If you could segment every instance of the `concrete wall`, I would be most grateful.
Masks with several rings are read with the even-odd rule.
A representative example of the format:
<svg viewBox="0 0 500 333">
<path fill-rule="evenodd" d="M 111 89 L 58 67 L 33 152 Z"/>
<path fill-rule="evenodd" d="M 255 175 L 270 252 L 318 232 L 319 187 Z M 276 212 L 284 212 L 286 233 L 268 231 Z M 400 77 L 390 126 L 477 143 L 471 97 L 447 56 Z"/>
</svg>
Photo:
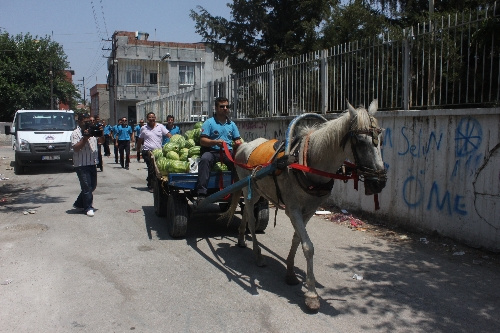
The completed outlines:
<svg viewBox="0 0 500 333">
<path fill-rule="evenodd" d="M 379 196 L 381 210 L 375 211 L 373 196 L 365 196 L 362 182 L 358 193 L 354 190 L 352 180 L 346 184 L 340 181 L 336 181 L 329 201 L 337 206 L 350 210 L 361 210 L 372 213 L 390 223 L 400 225 L 408 229 L 432 232 L 458 240 L 475 247 L 480 247 L 494 251 L 500 251 L 500 108 L 485 109 L 443 110 L 380 112 L 377 116 L 380 126 L 385 129 L 383 145 L 383 158 L 388 170 L 388 179 L 387 186 Z M 249 141 L 259 137 L 284 139 L 287 128 L 291 118 L 280 117 L 276 119 L 258 119 L 250 121 L 237 121 L 238 126 L 245 141 Z M 184 131 L 193 125 L 182 125 Z"/>
<path fill-rule="evenodd" d="M 11 135 L 6 135 L 5 132 L 6 126 L 11 127 L 12 123 L 13 122 L 0 122 L 0 144 L 3 145 L 10 145 L 12 139 Z"/>
</svg>

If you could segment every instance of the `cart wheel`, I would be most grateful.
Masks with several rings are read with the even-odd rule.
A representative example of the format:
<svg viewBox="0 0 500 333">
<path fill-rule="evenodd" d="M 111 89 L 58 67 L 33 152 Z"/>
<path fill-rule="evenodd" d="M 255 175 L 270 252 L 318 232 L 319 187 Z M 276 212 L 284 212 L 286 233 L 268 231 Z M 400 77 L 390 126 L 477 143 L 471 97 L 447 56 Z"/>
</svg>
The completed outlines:
<svg viewBox="0 0 500 333">
<path fill-rule="evenodd" d="M 167 202 L 168 194 L 164 193 L 161 182 L 160 180 L 157 180 L 153 182 L 153 186 L 154 206 L 155 214 L 160 217 L 162 217 L 166 216 L 167 212 Z"/>
<path fill-rule="evenodd" d="M 256 229 L 255 227 L 256 232 L 263 232 L 267 227 L 269 220 L 269 202 L 263 198 L 260 198 L 258 202 L 254 205 L 254 213 L 256 224 Z"/>
<path fill-rule="evenodd" d="M 188 216 L 188 205 L 186 199 L 175 193 L 173 193 L 168 196 L 167 203 L 167 226 L 170 236 L 176 238 L 185 236 L 187 230 Z"/>
</svg>

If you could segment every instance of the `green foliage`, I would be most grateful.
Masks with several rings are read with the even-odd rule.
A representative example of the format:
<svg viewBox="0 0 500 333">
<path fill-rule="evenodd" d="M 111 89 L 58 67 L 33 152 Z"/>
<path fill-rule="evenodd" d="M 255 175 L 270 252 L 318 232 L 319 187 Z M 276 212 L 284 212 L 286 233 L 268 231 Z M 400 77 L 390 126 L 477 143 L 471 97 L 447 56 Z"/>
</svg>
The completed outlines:
<svg viewBox="0 0 500 333">
<path fill-rule="evenodd" d="M 302 54 L 318 49 L 317 29 L 329 11 L 331 0 L 291 0 L 287 1 L 275 0 L 252 0 L 248 1 L 234 0 L 232 4 L 227 4 L 231 9 L 232 20 L 210 14 L 203 7 L 198 6 L 197 11 L 191 10 L 190 16 L 195 22 L 196 32 L 201 35 L 204 41 L 210 44 L 214 51 L 228 62 L 233 71 L 238 72 L 285 58 Z"/>
<path fill-rule="evenodd" d="M 294 56 L 301 55 L 322 49 L 360 40 L 378 38 L 387 32 L 393 37 L 401 34 L 402 29 L 414 26 L 429 19 L 429 0 L 352 0 L 348 1 L 330 0 L 252 0 L 246 1 L 234 0 L 227 5 L 231 10 L 231 19 L 213 15 L 199 5 L 196 10 L 191 10 L 190 16 L 195 22 L 195 29 L 205 42 L 209 44 L 218 56 L 225 60 L 236 73 Z M 493 4 L 492 0 L 451 0 L 451 1 L 434 1 L 434 17 L 449 13 L 461 12 L 483 8 L 488 4 Z"/>
<path fill-rule="evenodd" d="M 327 48 L 350 42 L 371 38 L 385 31 L 388 23 L 385 17 L 379 12 L 373 9 L 363 1 L 356 0 L 344 6 L 335 6 L 332 10 L 331 14 L 327 19 L 321 31 L 323 38 L 323 47 Z"/>
<path fill-rule="evenodd" d="M 66 80 L 64 69 L 68 68 L 67 57 L 59 44 L 52 41 L 48 36 L 41 38 L 37 36 L 33 37 L 29 34 L 12 36 L 5 32 L 0 34 L 0 120 L 11 121 L 16 110 L 21 109 L 51 109 L 51 78 L 53 87 L 54 107 L 58 106 L 58 100 L 75 106 L 74 100 L 79 97 L 74 85 Z M 53 75 L 48 74 L 52 70 Z"/>
</svg>

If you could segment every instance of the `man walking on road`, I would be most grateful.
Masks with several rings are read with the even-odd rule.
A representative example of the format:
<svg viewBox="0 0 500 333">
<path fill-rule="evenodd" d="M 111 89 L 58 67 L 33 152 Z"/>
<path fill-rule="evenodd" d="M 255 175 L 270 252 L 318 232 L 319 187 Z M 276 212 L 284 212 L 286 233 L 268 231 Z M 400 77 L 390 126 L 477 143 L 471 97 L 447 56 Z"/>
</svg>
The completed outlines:
<svg viewBox="0 0 500 333">
<path fill-rule="evenodd" d="M 96 166 L 98 158 L 98 143 L 104 143 L 104 135 L 98 138 L 90 136 L 89 132 L 87 128 L 91 123 L 89 114 L 82 114 L 78 116 L 78 127 L 72 132 L 71 139 L 71 143 L 74 151 L 73 156 L 73 162 L 80 183 L 81 191 L 73 206 L 74 208 L 83 210 L 88 217 L 94 217 L 93 198 L 93 192 L 97 185 L 97 170 Z"/>
<path fill-rule="evenodd" d="M 172 136 L 164 125 L 156 123 L 156 118 L 155 113 L 151 112 L 147 114 L 147 125 L 142 127 L 140 133 L 138 140 L 138 149 L 142 148 L 142 154 L 143 158 L 146 163 L 148 171 L 147 182 L 147 186 L 151 193 L 153 187 L 152 185 L 155 178 L 155 169 L 153 163 L 151 159 L 150 152 L 158 148 L 162 148 L 162 137 L 165 136 L 170 137 Z"/>
<path fill-rule="evenodd" d="M 145 120 L 141 119 L 134 129 L 135 133 L 135 147 L 137 154 L 137 162 L 140 162 L 140 158 L 141 154 L 139 147 L 138 140 L 140 133 L 141 128 L 144 126 L 144 121 Z"/>
<path fill-rule="evenodd" d="M 133 132 L 132 127 L 128 125 L 127 118 L 122 118 L 122 125 L 117 127 L 117 140 L 115 144 L 118 148 L 120 157 L 120 163 L 122 168 L 129 169 L 130 159 L 130 143 L 131 139 L 133 140 L 134 136 Z M 123 155 L 125 151 L 125 156 Z"/>
<path fill-rule="evenodd" d="M 117 165 L 118 161 L 118 129 L 121 127 L 122 123 L 122 119 L 118 119 L 118 124 L 115 124 L 112 128 L 112 132 L 113 138 L 112 136 L 114 151 L 115 162 Z"/>
<path fill-rule="evenodd" d="M 104 148 L 104 156 L 110 156 L 110 150 L 109 145 L 110 141 L 110 137 L 112 129 L 112 128 L 108 123 L 107 125 L 105 120 L 102 120 L 104 137 L 105 137 L 105 142 L 103 146 Z"/>
</svg>

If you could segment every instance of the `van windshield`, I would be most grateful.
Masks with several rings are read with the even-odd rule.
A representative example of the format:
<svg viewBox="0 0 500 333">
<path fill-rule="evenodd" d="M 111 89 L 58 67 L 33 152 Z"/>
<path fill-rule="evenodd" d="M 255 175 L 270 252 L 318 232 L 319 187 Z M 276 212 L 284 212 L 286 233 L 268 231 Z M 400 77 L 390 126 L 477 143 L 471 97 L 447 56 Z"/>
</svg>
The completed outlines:
<svg viewBox="0 0 500 333">
<path fill-rule="evenodd" d="M 18 113 L 16 119 L 16 130 L 23 131 L 46 130 L 73 131 L 76 127 L 73 113 L 49 112 L 35 112 L 26 112 Z"/>
</svg>

